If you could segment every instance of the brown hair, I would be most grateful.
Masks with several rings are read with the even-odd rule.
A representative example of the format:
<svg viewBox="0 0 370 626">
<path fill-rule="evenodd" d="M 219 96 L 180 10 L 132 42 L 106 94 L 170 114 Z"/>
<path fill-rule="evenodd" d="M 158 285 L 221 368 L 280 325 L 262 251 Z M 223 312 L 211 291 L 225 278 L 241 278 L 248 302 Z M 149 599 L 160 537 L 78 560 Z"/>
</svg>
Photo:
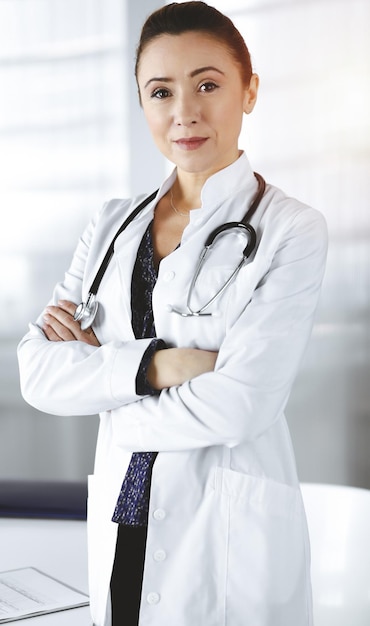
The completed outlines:
<svg viewBox="0 0 370 626">
<path fill-rule="evenodd" d="M 144 23 L 136 55 L 135 75 L 137 80 L 139 66 L 141 55 L 147 45 L 156 38 L 164 34 L 177 35 L 191 31 L 202 32 L 225 44 L 240 67 L 242 81 L 245 86 L 249 85 L 252 73 L 251 58 L 245 42 L 240 33 L 229 18 L 214 8 L 201 1 L 191 1 L 180 3 L 174 2 L 159 9 L 151 14 Z"/>
</svg>

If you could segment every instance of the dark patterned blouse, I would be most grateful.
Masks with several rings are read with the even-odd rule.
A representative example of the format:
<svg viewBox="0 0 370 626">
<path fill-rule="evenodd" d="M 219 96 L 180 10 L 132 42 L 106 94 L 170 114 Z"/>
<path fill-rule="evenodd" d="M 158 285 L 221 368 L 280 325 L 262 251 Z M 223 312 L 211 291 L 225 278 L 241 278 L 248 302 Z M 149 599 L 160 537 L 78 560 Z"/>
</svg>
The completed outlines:
<svg viewBox="0 0 370 626">
<path fill-rule="evenodd" d="M 143 526 L 147 524 L 151 475 L 157 452 L 134 452 L 127 470 L 116 505 L 112 521 L 126 525 Z M 151 233 L 152 223 L 150 223 L 141 241 L 138 251 L 132 277 L 131 294 L 132 326 L 136 339 L 156 337 L 152 306 L 152 294 L 157 278 L 157 273 L 154 266 L 153 247 Z M 153 339 L 143 356 L 136 380 L 136 390 L 139 395 L 156 395 L 156 391 L 152 389 L 146 379 L 146 372 L 154 351 L 167 347 L 161 339 Z"/>
</svg>

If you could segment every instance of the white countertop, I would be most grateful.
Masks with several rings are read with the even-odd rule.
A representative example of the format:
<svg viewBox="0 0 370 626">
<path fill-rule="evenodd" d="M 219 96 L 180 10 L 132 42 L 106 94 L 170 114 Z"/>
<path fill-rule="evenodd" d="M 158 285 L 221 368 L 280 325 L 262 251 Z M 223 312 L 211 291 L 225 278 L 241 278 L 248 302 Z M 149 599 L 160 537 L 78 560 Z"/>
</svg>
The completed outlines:
<svg viewBox="0 0 370 626">
<path fill-rule="evenodd" d="M 0 571 L 32 566 L 85 593 L 88 593 L 87 574 L 87 557 L 86 522 L 82 521 L 37 519 L 0 518 Z M 65 611 L 22 620 L 23 626 L 28 623 L 32 626 L 91 626 L 92 622 L 90 617 L 89 606 Z"/>
</svg>

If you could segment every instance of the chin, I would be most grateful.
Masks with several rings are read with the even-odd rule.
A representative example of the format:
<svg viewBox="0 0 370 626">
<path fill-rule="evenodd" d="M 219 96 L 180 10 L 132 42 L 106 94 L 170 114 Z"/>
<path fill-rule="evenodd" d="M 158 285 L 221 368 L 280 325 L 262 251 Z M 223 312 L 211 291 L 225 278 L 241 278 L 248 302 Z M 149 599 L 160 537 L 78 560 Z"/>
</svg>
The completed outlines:
<svg viewBox="0 0 370 626">
<path fill-rule="evenodd" d="M 194 163 L 178 163 L 176 164 L 179 169 L 190 174 L 201 174 L 205 175 L 210 176 L 219 171 L 230 165 L 232 161 L 210 161 L 212 162 Z"/>
</svg>

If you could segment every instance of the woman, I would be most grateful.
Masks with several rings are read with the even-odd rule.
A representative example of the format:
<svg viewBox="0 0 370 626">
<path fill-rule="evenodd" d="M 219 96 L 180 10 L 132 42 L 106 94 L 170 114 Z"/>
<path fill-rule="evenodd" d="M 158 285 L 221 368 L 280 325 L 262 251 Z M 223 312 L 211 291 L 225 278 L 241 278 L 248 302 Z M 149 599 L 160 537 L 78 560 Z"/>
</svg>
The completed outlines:
<svg viewBox="0 0 370 626">
<path fill-rule="evenodd" d="M 145 23 L 137 53 L 136 74 L 141 104 L 157 147 L 177 168 L 115 241 L 115 251 L 98 291 L 99 308 L 92 329 L 84 330 L 74 318 L 77 303 L 86 296 L 101 261 L 117 229 L 143 198 L 109 202 L 86 229 L 64 280 L 56 287 L 51 304 L 19 345 L 22 390 L 26 400 L 39 409 L 57 414 L 101 414 L 94 475 L 89 479 L 88 527 L 91 609 L 95 625 L 188 626 L 307 626 L 312 624 L 309 571 L 309 543 L 293 452 L 283 411 L 311 331 L 326 257 L 326 227 L 320 214 L 268 184 L 246 234 L 234 228 L 218 236 L 194 286 L 190 286 L 204 242 L 218 225 L 240 221 L 256 197 L 258 182 L 238 142 L 243 116 L 252 112 L 259 88 L 245 43 L 228 18 L 200 1 L 168 5 L 151 15 Z M 199 312 L 223 286 L 239 262 L 247 242 L 249 258 L 228 286 L 201 312 L 213 315 L 189 315 L 190 309 Z"/>
</svg>

